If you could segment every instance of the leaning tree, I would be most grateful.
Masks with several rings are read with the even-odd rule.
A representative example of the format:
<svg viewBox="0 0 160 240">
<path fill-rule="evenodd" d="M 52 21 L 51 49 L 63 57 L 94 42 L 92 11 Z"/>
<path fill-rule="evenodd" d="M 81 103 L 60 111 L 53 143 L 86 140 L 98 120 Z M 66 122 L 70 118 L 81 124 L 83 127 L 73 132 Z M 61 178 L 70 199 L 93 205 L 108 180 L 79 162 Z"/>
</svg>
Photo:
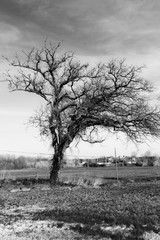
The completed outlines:
<svg viewBox="0 0 160 240">
<path fill-rule="evenodd" d="M 45 43 L 43 47 L 39 50 L 33 49 L 28 53 L 24 53 L 22 61 L 17 55 L 13 61 L 8 60 L 10 65 L 17 68 L 17 73 L 12 74 L 8 71 L 5 78 L 9 83 L 9 87 L 11 91 L 24 91 L 30 93 L 36 94 L 44 100 L 44 105 L 31 120 L 36 126 L 40 127 L 40 134 L 47 136 L 51 136 L 54 153 L 50 173 L 50 180 L 51 184 L 56 184 L 64 153 L 74 139 L 79 137 L 86 141 L 93 143 L 104 140 L 97 135 L 100 128 L 108 129 L 117 132 L 121 131 L 133 140 L 139 141 L 142 136 L 152 135 L 158 137 L 160 133 L 160 113 L 158 109 L 150 105 L 148 99 L 148 95 L 153 90 L 149 82 L 140 77 L 141 73 L 142 67 L 131 66 L 127 66 L 123 60 L 113 60 L 106 64 L 100 63 L 93 67 L 88 64 L 83 64 L 75 59 L 74 54 L 69 52 L 59 53 L 60 43 L 55 47 L 51 44 L 49 45 Z"/>
</svg>

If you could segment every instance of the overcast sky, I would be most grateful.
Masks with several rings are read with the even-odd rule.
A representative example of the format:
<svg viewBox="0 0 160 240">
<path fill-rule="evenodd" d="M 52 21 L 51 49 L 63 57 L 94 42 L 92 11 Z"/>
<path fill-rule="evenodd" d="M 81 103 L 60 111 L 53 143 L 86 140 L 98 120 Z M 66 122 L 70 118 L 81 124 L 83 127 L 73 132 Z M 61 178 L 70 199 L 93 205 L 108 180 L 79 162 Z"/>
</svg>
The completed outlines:
<svg viewBox="0 0 160 240">
<path fill-rule="evenodd" d="M 142 65 L 145 64 L 146 68 L 143 73 L 143 77 L 153 82 L 157 89 L 156 94 L 160 93 L 160 0 L 154 0 L 74 0 L 6 0 L 0 2 L 0 56 L 4 55 L 11 58 L 22 50 L 26 50 L 35 47 L 41 46 L 46 38 L 50 40 L 54 43 L 62 42 L 62 47 L 64 51 L 74 51 L 77 57 L 84 61 L 88 61 L 92 64 L 96 62 L 103 61 L 107 62 L 110 58 L 126 58 L 126 62 L 130 64 Z M 49 143 L 41 141 L 38 135 L 38 130 L 27 127 L 26 122 L 40 104 L 39 98 L 25 94 L 8 93 L 7 84 L 0 84 L 0 155 L 3 150 L 29 152 L 43 152 L 47 153 L 51 151 L 49 147 Z M 73 146 L 67 153 L 71 155 L 76 154 L 89 156 L 94 155 L 113 155 L 115 145 L 119 154 L 124 155 L 137 151 L 139 155 L 149 150 L 154 154 L 160 154 L 159 141 L 148 143 L 150 145 L 139 145 L 137 148 L 133 145 L 122 142 L 109 137 L 101 146 L 97 145 L 91 147 L 86 143 L 81 144 L 76 148 Z M 1 59 L 0 68 L 0 76 L 2 80 L 4 69 L 9 67 L 2 57 Z"/>
</svg>

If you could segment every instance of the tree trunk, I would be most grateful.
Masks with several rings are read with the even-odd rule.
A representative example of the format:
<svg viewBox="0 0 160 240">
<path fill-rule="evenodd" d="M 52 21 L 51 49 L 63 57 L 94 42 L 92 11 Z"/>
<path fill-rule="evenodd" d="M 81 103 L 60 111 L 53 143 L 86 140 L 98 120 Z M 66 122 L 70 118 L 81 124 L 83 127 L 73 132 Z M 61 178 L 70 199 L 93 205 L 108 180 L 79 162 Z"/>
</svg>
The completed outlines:
<svg viewBox="0 0 160 240">
<path fill-rule="evenodd" d="M 57 152 L 56 150 L 52 160 L 52 163 L 50 171 L 50 182 L 51 186 L 53 186 L 57 184 L 58 180 L 58 174 L 61 167 L 61 163 L 63 158 L 63 151 L 61 150 L 57 150 Z"/>
<path fill-rule="evenodd" d="M 57 184 L 58 180 L 58 174 L 61 167 L 61 164 L 63 160 L 64 153 L 69 146 L 73 139 L 67 137 L 69 136 L 67 134 L 63 139 L 62 138 L 60 143 L 58 142 L 55 144 L 53 141 L 54 155 L 52 161 L 52 163 L 50 171 L 50 185 L 53 186 Z"/>
</svg>

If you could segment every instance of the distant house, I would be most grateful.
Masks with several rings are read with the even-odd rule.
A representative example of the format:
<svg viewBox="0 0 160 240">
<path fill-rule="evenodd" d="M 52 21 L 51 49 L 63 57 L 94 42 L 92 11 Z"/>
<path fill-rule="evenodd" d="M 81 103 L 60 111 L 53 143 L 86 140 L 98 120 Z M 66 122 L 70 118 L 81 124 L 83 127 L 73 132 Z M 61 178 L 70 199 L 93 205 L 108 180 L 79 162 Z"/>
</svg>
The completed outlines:
<svg viewBox="0 0 160 240">
<path fill-rule="evenodd" d="M 136 157 L 128 156 L 127 156 L 123 158 L 124 165 L 135 165 L 137 161 Z"/>
</svg>

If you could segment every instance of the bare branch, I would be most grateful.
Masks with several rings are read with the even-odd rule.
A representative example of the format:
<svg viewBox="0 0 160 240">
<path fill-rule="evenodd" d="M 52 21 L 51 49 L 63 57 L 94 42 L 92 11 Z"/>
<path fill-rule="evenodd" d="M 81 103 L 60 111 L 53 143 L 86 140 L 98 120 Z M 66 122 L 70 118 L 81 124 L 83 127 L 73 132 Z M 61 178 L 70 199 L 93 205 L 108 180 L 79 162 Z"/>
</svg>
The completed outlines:
<svg viewBox="0 0 160 240">
<path fill-rule="evenodd" d="M 125 60 L 112 60 L 107 64 L 100 63 L 94 67 L 89 67 L 89 64 L 82 64 L 76 60 L 73 53 L 67 52 L 63 54 L 58 54 L 60 44 L 54 46 L 48 45 L 46 41 L 44 45 L 40 50 L 32 49 L 27 53 L 23 52 L 26 61 L 21 61 L 17 55 L 13 61 L 7 60 L 13 68 L 17 69 L 16 74 L 12 74 L 8 71 L 5 76 L 7 82 L 11 91 L 21 91 L 36 94 L 45 100 L 46 106 L 29 121 L 37 127 L 39 126 L 41 135 L 51 136 L 52 145 L 55 152 L 55 156 L 54 160 L 55 164 L 52 169 L 54 172 L 54 167 L 58 169 L 65 149 L 70 145 L 74 138 L 78 137 L 85 141 L 92 143 L 102 142 L 104 140 L 98 135 L 100 127 L 115 132 L 124 132 L 128 137 L 134 141 L 139 141 L 144 137 L 151 136 L 156 137 L 160 137 L 160 109 L 151 107 L 148 96 L 154 90 L 149 82 L 142 78 L 141 73 L 144 67 L 128 66 L 125 64 Z"/>
</svg>

